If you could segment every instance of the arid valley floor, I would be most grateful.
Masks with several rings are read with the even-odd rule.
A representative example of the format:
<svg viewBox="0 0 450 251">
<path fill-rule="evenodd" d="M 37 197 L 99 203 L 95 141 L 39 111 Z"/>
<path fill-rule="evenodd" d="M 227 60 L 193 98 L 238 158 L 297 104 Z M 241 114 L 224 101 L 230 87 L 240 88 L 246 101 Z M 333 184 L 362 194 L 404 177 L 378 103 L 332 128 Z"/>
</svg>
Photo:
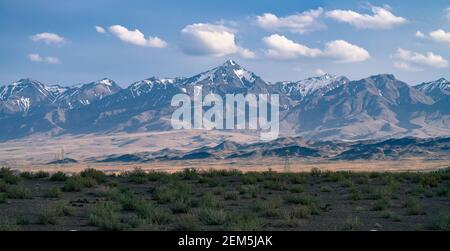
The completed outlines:
<svg viewBox="0 0 450 251">
<path fill-rule="evenodd" d="M 3 167 L 0 172 L 0 230 L 450 230 L 450 162 L 448 158 L 433 155 L 398 158 L 341 160 L 328 158 L 306 158 L 295 156 L 254 156 L 250 158 L 213 158 L 107 162 L 97 161 L 99 157 L 155 151 L 171 148 L 186 152 L 192 149 L 203 149 L 210 150 L 225 140 L 249 144 L 257 141 L 255 136 L 229 133 L 177 132 L 100 136 L 91 135 L 56 138 L 36 137 L 0 143 L 0 159 Z M 57 162 L 58 159 L 77 160 L 73 163 Z M 236 145 L 227 143 L 227 149 Z M 300 143 L 307 146 L 315 143 Z"/>
</svg>

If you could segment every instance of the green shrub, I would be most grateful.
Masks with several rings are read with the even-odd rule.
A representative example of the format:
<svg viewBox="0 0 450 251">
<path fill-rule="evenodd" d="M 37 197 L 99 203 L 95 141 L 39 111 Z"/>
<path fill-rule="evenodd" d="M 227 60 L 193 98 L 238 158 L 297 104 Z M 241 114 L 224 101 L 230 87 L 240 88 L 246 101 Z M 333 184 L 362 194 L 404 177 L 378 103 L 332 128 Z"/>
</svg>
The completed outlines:
<svg viewBox="0 0 450 251">
<path fill-rule="evenodd" d="M 32 198 L 32 194 L 31 190 L 27 188 L 22 185 L 10 185 L 9 187 L 8 185 L 6 192 L 6 196 L 11 199 L 30 199 Z"/>
<path fill-rule="evenodd" d="M 31 172 L 25 171 L 27 172 L 21 172 L 20 175 L 21 178 L 27 179 L 29 180 L 34 178 L 34 174 Z"/>
<path fill-rule="evenodd" d="M 235 214 L 231 217 L 232 221 L 230 228 L 231 231 L 260 231 L 264 228 L 264 223 L 261 218 L 251 214 Z"/>
<path fill-rule="evenodd" d="M 79 192 L 84 188 L 88 188 L 93 187 L 97 185 L 97 179 L 87 175 L 83 176 L 76 175 L 71 177 L 66 180 L 64 185 L 62 189 L 65 192 Z"/>
<path fill-rule="evenodd" d="M 199 206 L 203 208 L 219 208 L 223 205 L 222 204 L 218 198 L 211 193 L 210 192 L 206 192 L 202 197 L 200 201 L 200 205 Z"/>
<path fill-rule="evenodd" d="M 15 223 L 10 220 L 9 219 L 8 217 L 4 216 L 0 216 L 0 232 L 7 231 L 16 231 L 20 230 L 19 226 Z"/>
<path fill-rule="evenodd" d="M 226 193 L 225 191 L 224 198 L 226 200 L 238 200 L 239 196 L 239 192 L 237 191 L 227 191 Z"/>
<path fill-rule="evenodd" d="M 174 182 L 157 187 L 154 192 L 155 199 L 160 203 L 167 203 L 175 201 L 178 199 L 182 199 L 189 198 L 191 193 L 191 187 L 189 184 L 178 182 Z"/>
<path fill-rule="evenodd" d="M 291 212 L 291 215 L 295 218 L 305 219 L 310 217 L 312 212 L 311 211 L 309 207 L 302 205 L 298 205 L 294 207 Z"/>
<path fill-rule="evenodd" d="M 282 212 L 279 209 L 282 203 L 281 199 L 276 198 L 272 198 L 264 201 L 259 200 L 253 205 L 253 209 L 257 212 L 261 214 L 262 216 L 271 217 L 280 217 Z"/>
<path fill-rule="evenodd" d="M 391 220 L 396 222 L 400 222 L 401 220 L 400 216 L 396 213 L 391 211 L 383 211 L 381 215 L 381 217 L 387 219 L 391 219 Z"/>
<path fill-rule="evenodd" d="M 143 184 L 147 182 L 148 180 L 147 174 L 144 170 L 137 168 L 133 170 L 133 171 L 125 173 L 125 176 L 127 176 L 129 181 L 133 183 L 139 184 Z"/>
<path fill-rule="evenodd" d="M 418 215 L 423 214 L 425 213 L 421 204 L 420 201 L 414 198 L 410 197 L 409 199 L 408 197 L 403 206 L 404 206 L 408 215 Z"/>
<path fill-rule="evenodd" d="M 384 198 L 377 200 L 374 204 L 372 209 L 375 211 L 382 211 L 387 209 L 390 205 L 390 203 L 388 199 Z"/>
<path fill-rule="evenodd" d="M 199 221 L 195 215 L 189 214 L 184 214 L 186 215 L 181 215 L 177 217 L 176 217 L 175 221 L 176 223 L 173 230 L 178 231 L 197 231 L 201 230 L 200 222 Z"/>
<path fill-rule="evenodd" d="M 51 175 L 47 172 L 43 171 L 39 171 L 35 173 L 34 174 L 34 178 L 41 179 L 49 177 Z"/>
<path fill-rule="evenodd" d="M 86 180 L 90 180 L 88 178 L 89 178 L 93 179 L 98 183 L 104 183 L 106 182 L 108 177 L 106 174 L 102 172 L 92 168 L 87 168 L 89 169 L 86 169 L 80 173 L 80 176 L 84 178 L 87 178 Z"/>
<path fill-rule="evenodd" d="M 344 224 L 343 229 L 344 230 L 357 231 L 361 229 L 362 225 L 362 224 L 358 216 L 354 217 L 351 217 L 347 218 Z"/>
<path fill-rule="evenodd" d="M 173 217 L 167 209 L 161 208 L 148 202 L 146 203 L 138 204 L 140 205 L 136 208 L 136 212 L 138 216 L 139 217 L 148 220 L 150 223 L 158 225 L 162 225 L 171 223 Z"/>
<path fill-rule="evenodd" d="M 102 230 L 111 231 L 115 231 L 122 230 L 123 226 L 120 220 L 119 214 L 117 213 L 118 209 L 117 205 L 112 202 L 101 202 L 94 205 L 94 207 L 90 210 L 89 217 L 89 222 L 91 225 L 99 227 Z"/>
<path fill-rule="evenodd" d="M 433 219 L 432 228 L 433 230 L 446 231 L 450 231 L 450 213 L 447 211 L 448 212 L 440 213 Z"/>
<path fill-rule="evenodd" d="M 223 209 L 203 208 L 202 208 L 197 210 L 197 215 L 198 217 L 201 222 L 207 225 L 223 225 L 227 223 L 228 219 L 228 214 Z"/>
<path fill-rule="evenodd" d="M 50 177 L 50 181 L 60 181 L 62 182 L 67 180 L 68 178 L 66 174 L 60 171 L 59 172 L 53 173 Z"/>
<path fill-rule="evenodd" d="M 43 192 L 43 197 L 48 198 L 61 198 L 62 196 L 62 192 L 60 188 L 54 187 L 49 189 L 48 189 Z"/>
</svg>

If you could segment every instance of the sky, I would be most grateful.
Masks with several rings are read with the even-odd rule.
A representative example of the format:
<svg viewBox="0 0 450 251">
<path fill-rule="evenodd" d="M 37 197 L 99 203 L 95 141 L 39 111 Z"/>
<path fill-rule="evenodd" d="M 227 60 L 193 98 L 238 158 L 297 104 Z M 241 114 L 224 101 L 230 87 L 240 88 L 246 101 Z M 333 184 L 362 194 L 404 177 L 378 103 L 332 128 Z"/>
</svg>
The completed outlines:
<svg viewBox="0 0 450 251">
<path fill-rule="evenodd" d="M 450 3 L 446 0 L 421 1 L 417 0 L 407 1 L 341 1 L 275 0 L 159 0 L 145 1 L 95 0 L 0 0 L 0 84 L 9 84 L 22 78 L 32 78 L 47 84 L 71 85 L 90 82 L 106 77 L 111 78 L 124 87 L 132 83 L 152 76 L 165 77 L 188 77 L 217 66 L 231 59 L 268 81 L 298 80 L 327 73 L 346 76 L 351 79 L 360 79 L 374 74 L 390 73 L 411 85 L 444 77 L 450 80 Z"/>
</svg>

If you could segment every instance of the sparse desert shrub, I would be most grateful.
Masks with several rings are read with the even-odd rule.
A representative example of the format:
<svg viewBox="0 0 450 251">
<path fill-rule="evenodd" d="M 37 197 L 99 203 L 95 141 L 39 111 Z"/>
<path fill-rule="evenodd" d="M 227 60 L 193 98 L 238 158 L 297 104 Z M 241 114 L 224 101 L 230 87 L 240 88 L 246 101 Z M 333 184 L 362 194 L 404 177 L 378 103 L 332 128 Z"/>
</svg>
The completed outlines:
<svg viewBox="0 0 450 251">
<path fill-rule="evenodd" d="M 48 198 L 61 198 L 62 196 L 62 192 L 60 188 L 54 187 L 49 189 L 48 189 L 43 192 L 43 197 Z"/>
<path fill-rule="evenodd" d="M 169 174 L 161 172 L 151 171 L 147 173 L 147 177 L 149 181 L 157 181 L 163 178 L 164 177 L 168 177 L 166 176 L 171 175 Z"/>
<path fill-rule="evenodd" d="M 42 225 L 57 225 L 58 223 L 58 215 L 55 209 L 53 208 L 48 207 L 45 207 L 41 208 L 37 215 L 37 218 L 36 223 Z"/>
<path fill-rule="evenodd" d="M 226 200 L 237 200 L 239 197 L 239 192 L 237 191 L 227 191 L 226 193 L 225 191 L 224 198 Z"/>
<path fill-rule="evenodd" d="M 13 171 L 12 170 L 8 168 L 2 167 L 0 170 L 0 177 L 1 181 L 2 181 L 7 184 L 18 184 L 20 181 L 20 176 L 15 175 Z"/>
<path fill-rule="evenodd" d="M 159 207 L 148 202 L 140 204 L 139 205 L 136 209 L 136 212 L 138 216 L 139 217 L 145 219 L 151 223 L 153 224 L 160 225 L 169 224 L 172 220 L 172 214 L 166 209 Z"/>
<path fill-rule="evenodd" d="M 80 173 L 80 176 L 84 178 L 87 178 L 86 180 L 90 180 L 88 178 L 90 178 L 94 179 L 97 183 L 104 183 L 106 182 L 108 177 L 105 173 L 92 168 L 87 168 L 89 169 L 86 169 Z"/>
<path fill-rule="evenodd" d="M 314 177 L 318 177 L 322 176 L 323 172 L 318 168 L 312 168 L 310 172 L 310 175 Z"/>
<path fill-rule="evenodd" d="M 293 173 L 295 174 L 290 174 L 289 179 L 292 184 L 305 184 L 307 180 L 306 178 L 306 174 L 302 173 Z"/>
<path fill-rule="evenodd" d="M 31 190 L 22 185 L 9 185 L 6 190 L 6 194 L 7 198 L 14 199 L 30 199 L 32 198 L 32 194 Z"/>
<path fill-rule="evenodd" d="M 184 170 L 176 174 L 182 179 L 187 180 L 197 180 L 200 176 L 197 170 L 193 168 L 185 168 Z"/>
<path fill-rule="evenodd" d="M 243 185 L 238 188 L 239 193 L 243 196 L 242 197 L 249 199 L 250 198 L 256 198 L 258 194 L 260 191 L 260 189 L 258 185 Z"/>
<path fill-rule="evenodd" d="M 320 187 L 320 191 L 323 192 L 324 192 L 328 193 L 333 191 L 332 187 L 325 185 L 324 185 Z"/>
<path fill-rule="evenodd" d="M 447 187 L 443 187 L 439 189 L 436 193 L 437 196 L 444 197 L 450 197 L 450 185 L 445 186 Z"/>
<path fill-rule="evenodd" d="M 313 197 L 308 195 L 298 194 L 286 194 L 288 195 L 284 196 L 284 199 L 286 203 L 296 204 L 307 205 L 317 204 L 318 203 L 317 199 Z"/>
<path fill-rule="evenodd" d="M 389 199 L 383 198 L 378 200 L 374 203 L 372 210 L 373 209 L 375 211 L 382 211 L 387 209 L 390 205 Z"/>
<path fill-rule="evenodd" d="M 99 227 L 102 230 L 111 231 L 115 231 L 122 230 L 123 226 L 120 220 L 119 214 L 117 212 L 119 207 L 112 202 L 101 202 L 94 205 L 94 207 L 90 210 L 89 217 L 89 222 L 91 225 Z"/>
<path fill-rule="evenodd" d="M 34 178 L 34 174 L 32 172 L 26 171 L 25 172 L 21 172 L 20 175 L 20 177 L 24 179 L 28 179 L 29 180 Z"/>
<path fill-rule="evenodd" d="M 0 193 L 0 204 L 6 203 L 7 201 L 7 197 L 5 193 Z"/>
<path fill-rule="evenodd" d="M 450 214 L 447 210 L 447 212 L 440 213 L 433 219 L 432 228 L 433 230 L 446 231 L 450 231 Z"/>
<path fill-rule="evenodd" d="M 228 220 L 228 216 L 227 212 L 222 209 L 205 208 L 201 208 L 196 211 L 198 217 L 200 221 L 207 225 L 222 225 L 226 224 Z"/>
<path fill-rule="evenodd" d="M 183 213 L 188 213 L 191 207 L 191 206 L 190 202 L 180 199 L 176 201 L 175 201 L 171 207 L 171 209 L 172 213 L 176 214 Z"/>
<path fill-rule="evenodd" d="M 254 204 L 253 209 L 257 212 L 266 217 L 279 217 L 282 213 L 279 209 L 282 203 L 281 199 L 277 198 L 273 198 L 263 201 L 259 200 Z"/>
<path fill-rule="evenodd" d="M 230 228 L 231 231 L 260 231 L 264 227 L 264 223 L 263 220 L 255 215 L 249 214 L 235 214 L 231 217 L 232 221 Z"/>
<path fill-rule="evenodd" d="M 65 192 L 79 192 L 84 188 L 88 188 L 93 187 L 97 185 L 97 179 L 87 175 L 83 176 L 76 175 L 67 179 L 62 189 Z"/>
<path fill-rule="evenodd" d="M 311 211 L 309 207 L 302 205 L 297 205 L 292 209 L 291 214 L 293 217 L 301 219 L 305 219 L 310 217 L 312 212 Z"/>
<path fill-rule="evenodd" d="M 0 216 L 0 231 L 16 231 L 20 230 L 20 228 L 17 224 L 12 221 L 6 216 Z"/>
<path fill-rule="evenodd" d="M 421 177 L 420 182 L 420 184 L 424 187 L 438 187 L 441 182 L 441 180 L 438 174 L 431 173 L 429 174 L 425 174 Z"/>
<path fill-rule="evenodd" d="M 190 197 L 191 191 L 191 186 L 188 184 L 180 182 L 175 182 L 167 184 L 166 184 L 156 188 L 153 194 L 154 194 L 156 200 L 160 203 L 167 203 L 172 202 L 178 199 L 182 199 Z"/>
<path fill-rule="evenodd" d="M 343 226 L 343 230 L 352 231 L 357 231 L 361 229 L 362 225 L 362 224 L 358 216 L 354 217 L 351 217 L 347 218 Z"/>
<path fill-rule="evenodd" d="M 302 193 L 304 190 L 303 186 L 299 184 L 292 184 L 294 185 L 290 185 L 288 188 L 291 193 Z"/>
<path fill-rule="evenodd" d="M 223 205 L 222 204 L 218 198 L 211 193 L 207 192 L 201 198 L 199 207 L 204 208 L 219 208 Z"/>
<path fill-rule="evenodd" d="M 9 176 L 14 175 L 13 171 L 9 168 L 5 167 L 1 167 L 3 168 L 0 168 L 0 177 L 2 180 L 5 176 Z"/>
<path fill-rule="evenodd" d="M 41 179 L 49 177 L 51 175 L 47 172 L 43 171 L 39 171 L 35 173 L 34 174 L 34 178 Z"/>
<path fill-rule="evenodd" d="M 133 183 L 140 184 L 145 184 L 148 180 L 147 174 L 144 170 L 137 168 L 133 170 L 133 171 L 125 173 L 125 176 L 127 176 L 129 181 Z"/>
<path fill-rule="evenodd" d="M 401 221 L 401 220 L 400 216 L 396 213 L 395 212 L 386 210 L 382 212 L 381 217 L 387 219 L 391 219 L 393 221 L 397 222 Z"/>
<path fill-rule="evenodd" d="M 74 208 L 61 202 L 55 204 L 52 208 L 57 216 L 70 216 L 74 214 Z"/>
<path fill-rule="evenodd" d="M 52 181 L 60 181 L 62 182 L 67 180 L 68 178 L 66 174 L 60 171 L 55 173 L 54 173 L 51 175 L 49 180 Z"/>
<path fill-rule="evenodd" d="M 286 182 L 282 181 L 278 179 L 274 180 L 268 180 L 264 182 L 264 188 L 271 190 L 282 191 L 287 189 L 287 185 Z"/>
<path fill-rule="evenodd" d="M 406 210 L 406 213 L 409 215 L 418 215 L 423 214 L 425 213 L 423 209 L 422 205 L 419 200 L 415 198 L 410 197 L 408 198 L 407 198 L 403 205 Z"/>
<path fill-rule="evenodd" d="M 17 217 L 15 222 L 16 222 L 17 225 L 28 225 L 30 224 L 30 220 L 27 218 L 23 216 L 18 216 L 20 217 Z"/>
<path fill-rule="evenodd" d="M 195 215 L 191 214 L 186 214 L 184 215 L 179 215 L 178 218 L 177 216 L 175 221 L 176 223 L 173 229 L 171 230 L 180 231 L 197 231 L 201 230 L 200 222 L 199 221 Z"/>
</svg>

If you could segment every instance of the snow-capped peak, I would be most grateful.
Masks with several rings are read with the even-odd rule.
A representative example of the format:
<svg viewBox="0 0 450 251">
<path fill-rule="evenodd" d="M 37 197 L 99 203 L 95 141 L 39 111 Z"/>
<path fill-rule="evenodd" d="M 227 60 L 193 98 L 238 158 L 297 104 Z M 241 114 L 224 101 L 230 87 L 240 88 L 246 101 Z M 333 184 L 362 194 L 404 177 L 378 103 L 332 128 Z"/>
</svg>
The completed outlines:
<svg viewBox="0 0 450 251">
<path fill-rule="evenodd" d="M 313 77 L 302 80 L 295 82 L 284 81 L 286 82 L 280 82 L 281 88 L 287 95 L 302 98 L 315 92 L 319 90 L 324 90 L 328 91 L 333 89 L 341 85 L 350 82 L 347 78 L 340 76 L 336 76 L 328 74 L 323 75 L 318 77 Z"/>
</svg>

